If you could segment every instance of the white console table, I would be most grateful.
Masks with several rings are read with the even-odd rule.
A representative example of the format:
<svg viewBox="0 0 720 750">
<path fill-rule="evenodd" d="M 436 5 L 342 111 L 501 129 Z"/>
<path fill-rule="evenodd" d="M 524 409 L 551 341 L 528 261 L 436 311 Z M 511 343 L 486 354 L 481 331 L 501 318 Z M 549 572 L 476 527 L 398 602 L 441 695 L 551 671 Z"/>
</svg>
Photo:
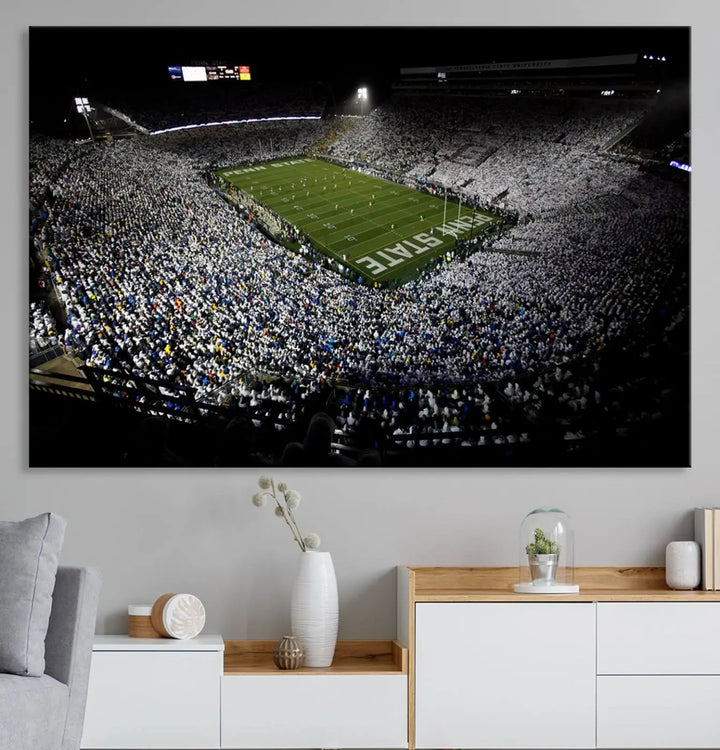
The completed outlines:
<svg viewBox="0 0 720 750">
<path fill-rule="evenodd" d="M 720 592 L 672 591 L 665 586 L 663 568 L 581 568 L 576 571 L 580 594 L 552 595 L 516 594 L 511 587 L 517 580 L 517 568 L 398 568 L 398 638 L 409 644 L 409 748 L 720 748 Z"/>
</svg>

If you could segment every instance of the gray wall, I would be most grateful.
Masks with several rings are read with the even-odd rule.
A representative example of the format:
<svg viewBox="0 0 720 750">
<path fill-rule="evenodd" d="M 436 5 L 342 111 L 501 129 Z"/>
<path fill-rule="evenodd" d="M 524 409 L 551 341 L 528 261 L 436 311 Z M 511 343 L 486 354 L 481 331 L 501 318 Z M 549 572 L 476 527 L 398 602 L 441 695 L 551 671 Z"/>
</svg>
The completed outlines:
<svg viewBox="0 0 720 750">
<path fill-rule="evenodd" d="M 607 2 L 598 4 L 563 2 L 514 2 L 493 10 L 492 24 L 642 24 L 693 25 L 693 65 L 694 69 L 693 178 L 693 467 L 685 470 L 460 470 L 290 471 L 275 474 L 304 495 L 298 514 L 303 530 L 319 532 L 336 565 L 340 594 L 340 636 L 346 638 L 386 638 L 395 635 L 394 568 L 397 564 L 456 565 L 516 565 L 518 528 L 526 512 L 545 503 L 562 507 L 575 519 L 577 565 L 662 565 L 667 541 L 691 537 L 691 509 L 697 505 L 720 505 L 717 427 L 720 414 L 717 343 L 719 251 L 715 226 L 718 118 L 716 23 L 711 2 Z M 99 471 L 27 469 L 26 387 L 25 204 L 27 77 L 21 70 L 27 56 L 27 25 L 174 23 L 273 23 L 278 16 L 276 2 L 267 1 L 251 11 L 244 2 L 242 17 L 224 0 L 218 18 L 208 19 L 200 4 L 124 2 L 101 10 L 86 0 L 53 5 L 32 1 L 11 12 L 6 3 L 0 11 L 2 69 L 11 86 L 10 107 L 1 121 L 4 172 L 2 202 L 5 283 L 1 297 L 3 338 L 7 351 L 2 367 L 3 392 L 11 405 L 0 426 L 0 517 L 11 521 L 52 509 L 70 521 L 61 562 L 97 564 L 105 578 L 97 632 L 124 632 L 127 603 L 149 603 L 166 591 L 189 591 L 204 600 L 208 615 L 206 632 L 239 638 L 277 638 L 287 630 L 290 587 L 298 554 L 287 529 L 269 508 L 255 509 L 250 502 L 257 478 L 255 470 Z M 406 24 L 408 17 L 375 0 L 329 15 L 307 15 L 307 5 L 286 5 L 284 23 Z M 455 12 L 438 19 L 429 2 L 412 4 L 417 23 L 487 24 L 476 2 L 456 3 Z"/>
</svg>

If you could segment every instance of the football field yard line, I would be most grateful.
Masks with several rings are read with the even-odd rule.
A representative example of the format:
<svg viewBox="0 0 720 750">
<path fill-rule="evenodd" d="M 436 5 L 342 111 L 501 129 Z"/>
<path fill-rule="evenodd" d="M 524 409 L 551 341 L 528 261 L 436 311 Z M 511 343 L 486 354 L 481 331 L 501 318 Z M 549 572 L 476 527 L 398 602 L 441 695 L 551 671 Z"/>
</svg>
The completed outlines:
<svg viewBox="0 0 720 750">
<path fill-rule="evenodd" d="M 370 234 L 367 239 L 360 241 L 346 241 L 347 230 L 343 230 L 334 235 L 330 235 L 325 242 L 334 249 L 341 245 L 348 252 L 343 253 L 338 249 L 336 253 L 356 257 L 362 255 L 367 251 L 371 251 L 413 236 L 428 228 L 423 226 L 415 226 L 417 222 L 409 225 L 405 224 L 402 231 L 398 229 L 388 229 L 387 224 L 378 222 L 369 217 L 358 223 L 354 223 L 354 234 L 350 235 L 357 237 L 366 233 Z M 313 238 L 312 230 L 308 230 L 308 235 Z M 409 232 L 408 227 L 414 227 Z"/>
<path fill-rule="evenodd" d="M 307 234 L 312 238 L 315 232 L 316 227 L 332 222 L 338 229 L 329 231 L 326 242 L 332 246 L 338 243 L 342 243 L 350 229 L 353 236 L 357 237 L 369 230 L 381 230 L 380 232 L 372 231 L 372 236 L 365 240 L 351 244 L 354 250 L 364 250 L 378 244 L 385 244 L 384 236 L 401 239 L 405 233 L 400 231 L 400 225 L 405 224 L 407 219 L 417 215 L 415 207 L 403 209 L 390 207 L 389 211 L 383 211 L 380 215 L 392 216 L 396 221 L 392 222 L 383 220 L 379 221 L 375 218 L 377 214 L 373 212 L 359 220 L 349 220 L 346 213 L 343 214 L 344 218 L 342 223 L 338 221 L 334 211 L 329 218 L 335 221 L 323 221 L 324 217 L 307 224 Z M 393 223 L 398 225 L 398 229 L 390 229 Z"/>
<path fill-rule="evenodd" d="M 365 240 L 349 243 L 346 248 L 353 251 L 353 256 L 358 257 L 366 252 L 399 242 L 405 239 L 411 239 L 416 235 L 422 233 L 431 234 L 435 227 L 442 226 L 442 211 L 437 212 L 436 221 L 431 221 L 433 215 L 427 216 L 423 215 L 423 220 L 419 219 L 415 208 L 404 215 L 396 212 L 398 229 L 390 229 L 387 223 L 377 221 L 371 217 L 366 218 L 360 223 L 352 236 L 358 237 L 371 229 L 364 229 L 367 225 L 380 231 L 371 232 L 370 236 Z M 328 243 L 333 247 L 342 242 L 346 235 L 340 231 L 337 236 L 332 238 Z M 443 242 L 443 253 L 455 243 L 455 238 L 446 234 L 447 240 Z M 403 220 L 412 217 L 416 217 L 412 223 L 407 223 Z M 463 216 L 470 215 L 466 212 Z M 313 235 L 309 230 L 308 234 Z"/>
<path fill-rule="evenodd" d="M 440 196 L 415 190 L 410 187 L 359 172 L 322 160 L 301 157 L 221 170 L 217 173 L 291 225 L 308 238 L 316 249 L 348 267 L 370 281 L 405 280 L 424 265 L 453 248 L 459 238 L 468 237 L 476 218 L 478 229 L 498 217 Z M 450 227 L 438 231 L 446 220 Z"/>
<path fill-rule="evenodd" d="M 335 202 L 323 194 L 314 196 L 317 200 L 303 206 L 303 211 L 287 211 L 286 218 L 296 225 L 301 224 L 305 229 L 305 233 L 312 241 L 322 245 L 338 258 L 347 255 L 347 263 L 360 272 L 364 270 L 352 263 L 352 258 L 363 254 L 367 251 L 408 238 L 422 230 L 415 226 L 411 232 L 385 229 L 393 223 L 400 224 L 405 223 L 408 218 L 423 216 L 427 222 L 433 214 L 441 215 L 443 211 L 430 205 L 431 213 L 426 217 L 419 212 L 422 207 L 422 199 L 398 194 L 388 198 L 383 197 L 374 201 L 372 207 L 364 207 L 367 194 L 352 188 L 348 188 L 344 191 L 356 197 L 353 203 L 343 202 L 343 210 L 334 211 Z M 356 219 L 348 211 L 356 205 L 371 214 L 361 219 Z M 316 229 L 332 223 L 338 230 L 331 230 L 324 239 L 319 239 Z M 367 239 L 355 242 L 346 240 L 347 235 L 357 237 L 367 232 L 370 234 Z M 375 220 L 374 216 L 385 217 L 394 217 L 395 222 Z M 309 215 L 307 209 L 311 209 L 309 213 L 318 213 L 318 219 L 302 220 Z M 385 192 L 397 193 L 398 191 L 385 188 Z M 412 199 L 421 203 L 413 202 L 410 206 L 404 207 Z"/>
<path fill-rule="evenodd" d="M 345 227 L 341 225 L 346 222 L 348 226 L 357 226 L 358 222 L 349 212 L 348 208 L 354 206 L 344 203 L 342 207 L 335 210 L 334 205 L 341 205 L 334 201 L 325 201 L 317 206 L 308 206 L 308 208 L 313 208 L 313 212 L 320 211 L 324 214 L 318 217 L 320 218 L 311 220 L 305 223 L 310 234 L 316 227 L 322 226 L 330 220 L 335 220 L 334 222 L 338 228 L 338 232 L 345 231 Z M 294 213 L 288 212 L 288 217 L 291 221 Z M 297 212 L 297 216 L 301 216 L 304 212 Z M 338 216 L 343 216 L 341 221 Z M 322 211 L 323 207 L 327 210 Z"/>
<path fill-rule="evenodd" d="M 408 238 L 423 231 L 430 231 L 433 226 L 439 226 L 441 217 L 446 213 L 443 206 L 428 205 L 430 212 L 420 213 L 423 208 L 422 198 L 420 203 L 400 208 L 414 196 L 395 195 L 391 198 L 376 199 L 377 207 L 373 205 L 369 215 L 359 220 L 349 215 L 347 211 L 342 212 L 343 220 L 339 221 L 334 208 L 330 209 L 331 213 L 323 215 L 320 204 L 314 210 L 320 212 L 319 218 L 303 223 L 306 228 L 305 234 L 316 242 L 316 228 L 332 223 L 338 230 L 331 230 L 322 243 L 338 257 L 345 255 L 357 257 L 367 251 Z M 349 230 L 353 230 L 350 236 L 358 237 L 369 231 L 371 235 L 365 240 L 345 243 Z M 304 212 L 288 213 L 288 219 L 297 224 L 300 217 L 308 214 Z M 449 220 L 458 216 L 455 210 L 457 203 L 450 203 Z M 409 225 L 413 228 L 408 233 L 406 220 L 412 217 L 416 219 Z M 470 209 L 462 207 L 461 216 L 473 213 Z M 394 218 L 394 222 L 376 220 L 388 216 Z M 398 224 L 398 229 L 388 229 L 393 224 Z M 358 270 L 363 271 L 349 260 L 345 261 L 350 263 Z M 324 206 L 333 205 L 325 199 Z M 340 249 L 337 245 L 346 245 Z M 357 191 L 347 190 L 353 194 Z"/>
</svg>

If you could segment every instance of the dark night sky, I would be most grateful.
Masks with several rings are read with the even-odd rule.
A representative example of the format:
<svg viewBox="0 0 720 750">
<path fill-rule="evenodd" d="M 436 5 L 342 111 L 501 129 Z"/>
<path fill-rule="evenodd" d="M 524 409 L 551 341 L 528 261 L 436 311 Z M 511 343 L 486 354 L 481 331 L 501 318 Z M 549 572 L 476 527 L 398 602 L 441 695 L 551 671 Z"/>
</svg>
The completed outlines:
<svg viewBox="0 0 720 750">
<path fill-rule="evenodd" d="M 72 96 L 120 85 L 168 85 L 167 65 L 216 61 L 250 65 L 254 82 L 303 79 L 324 81 L 339 99 L 361 83 L 385 89 L 403 66 L 471 64 L 498 61 L 575 57 L 636 52 L 666 55 L 677 72 L 687 76 L 689 49 L 689 29 L 681 27 L 331 27 L 34 27 L 30 28 L 30 102 L 33 110 Z"/>
</svg>

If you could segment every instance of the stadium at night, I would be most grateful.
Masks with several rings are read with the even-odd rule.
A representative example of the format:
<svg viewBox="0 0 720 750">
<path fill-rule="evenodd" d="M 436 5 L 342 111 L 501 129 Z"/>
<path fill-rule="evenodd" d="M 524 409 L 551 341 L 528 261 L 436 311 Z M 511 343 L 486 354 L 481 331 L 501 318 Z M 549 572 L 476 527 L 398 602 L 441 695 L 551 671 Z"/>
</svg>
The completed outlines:
<svg viewBox="0 0 720 750">
<path fill-rule="evenodd" d="M 689 221 L 690 145 L 689 30 L 669 27 L 598 28 L 374 28 L 373 59 L 344 53 L 367 42 L 368 29 L 303 28 L 303 65 L 278 59 L 278 45 L 297 41 L 297 29 L 35 28 L 30 29 L 29 249 L 30 464 L 44 466 L 687 466 L 689 461 Z M 115 66 L 101 65 L 103 49 L 135 48 L 141 59 Z M 44 74 L 64 54 L 56 81 Z"/>
</svg>

